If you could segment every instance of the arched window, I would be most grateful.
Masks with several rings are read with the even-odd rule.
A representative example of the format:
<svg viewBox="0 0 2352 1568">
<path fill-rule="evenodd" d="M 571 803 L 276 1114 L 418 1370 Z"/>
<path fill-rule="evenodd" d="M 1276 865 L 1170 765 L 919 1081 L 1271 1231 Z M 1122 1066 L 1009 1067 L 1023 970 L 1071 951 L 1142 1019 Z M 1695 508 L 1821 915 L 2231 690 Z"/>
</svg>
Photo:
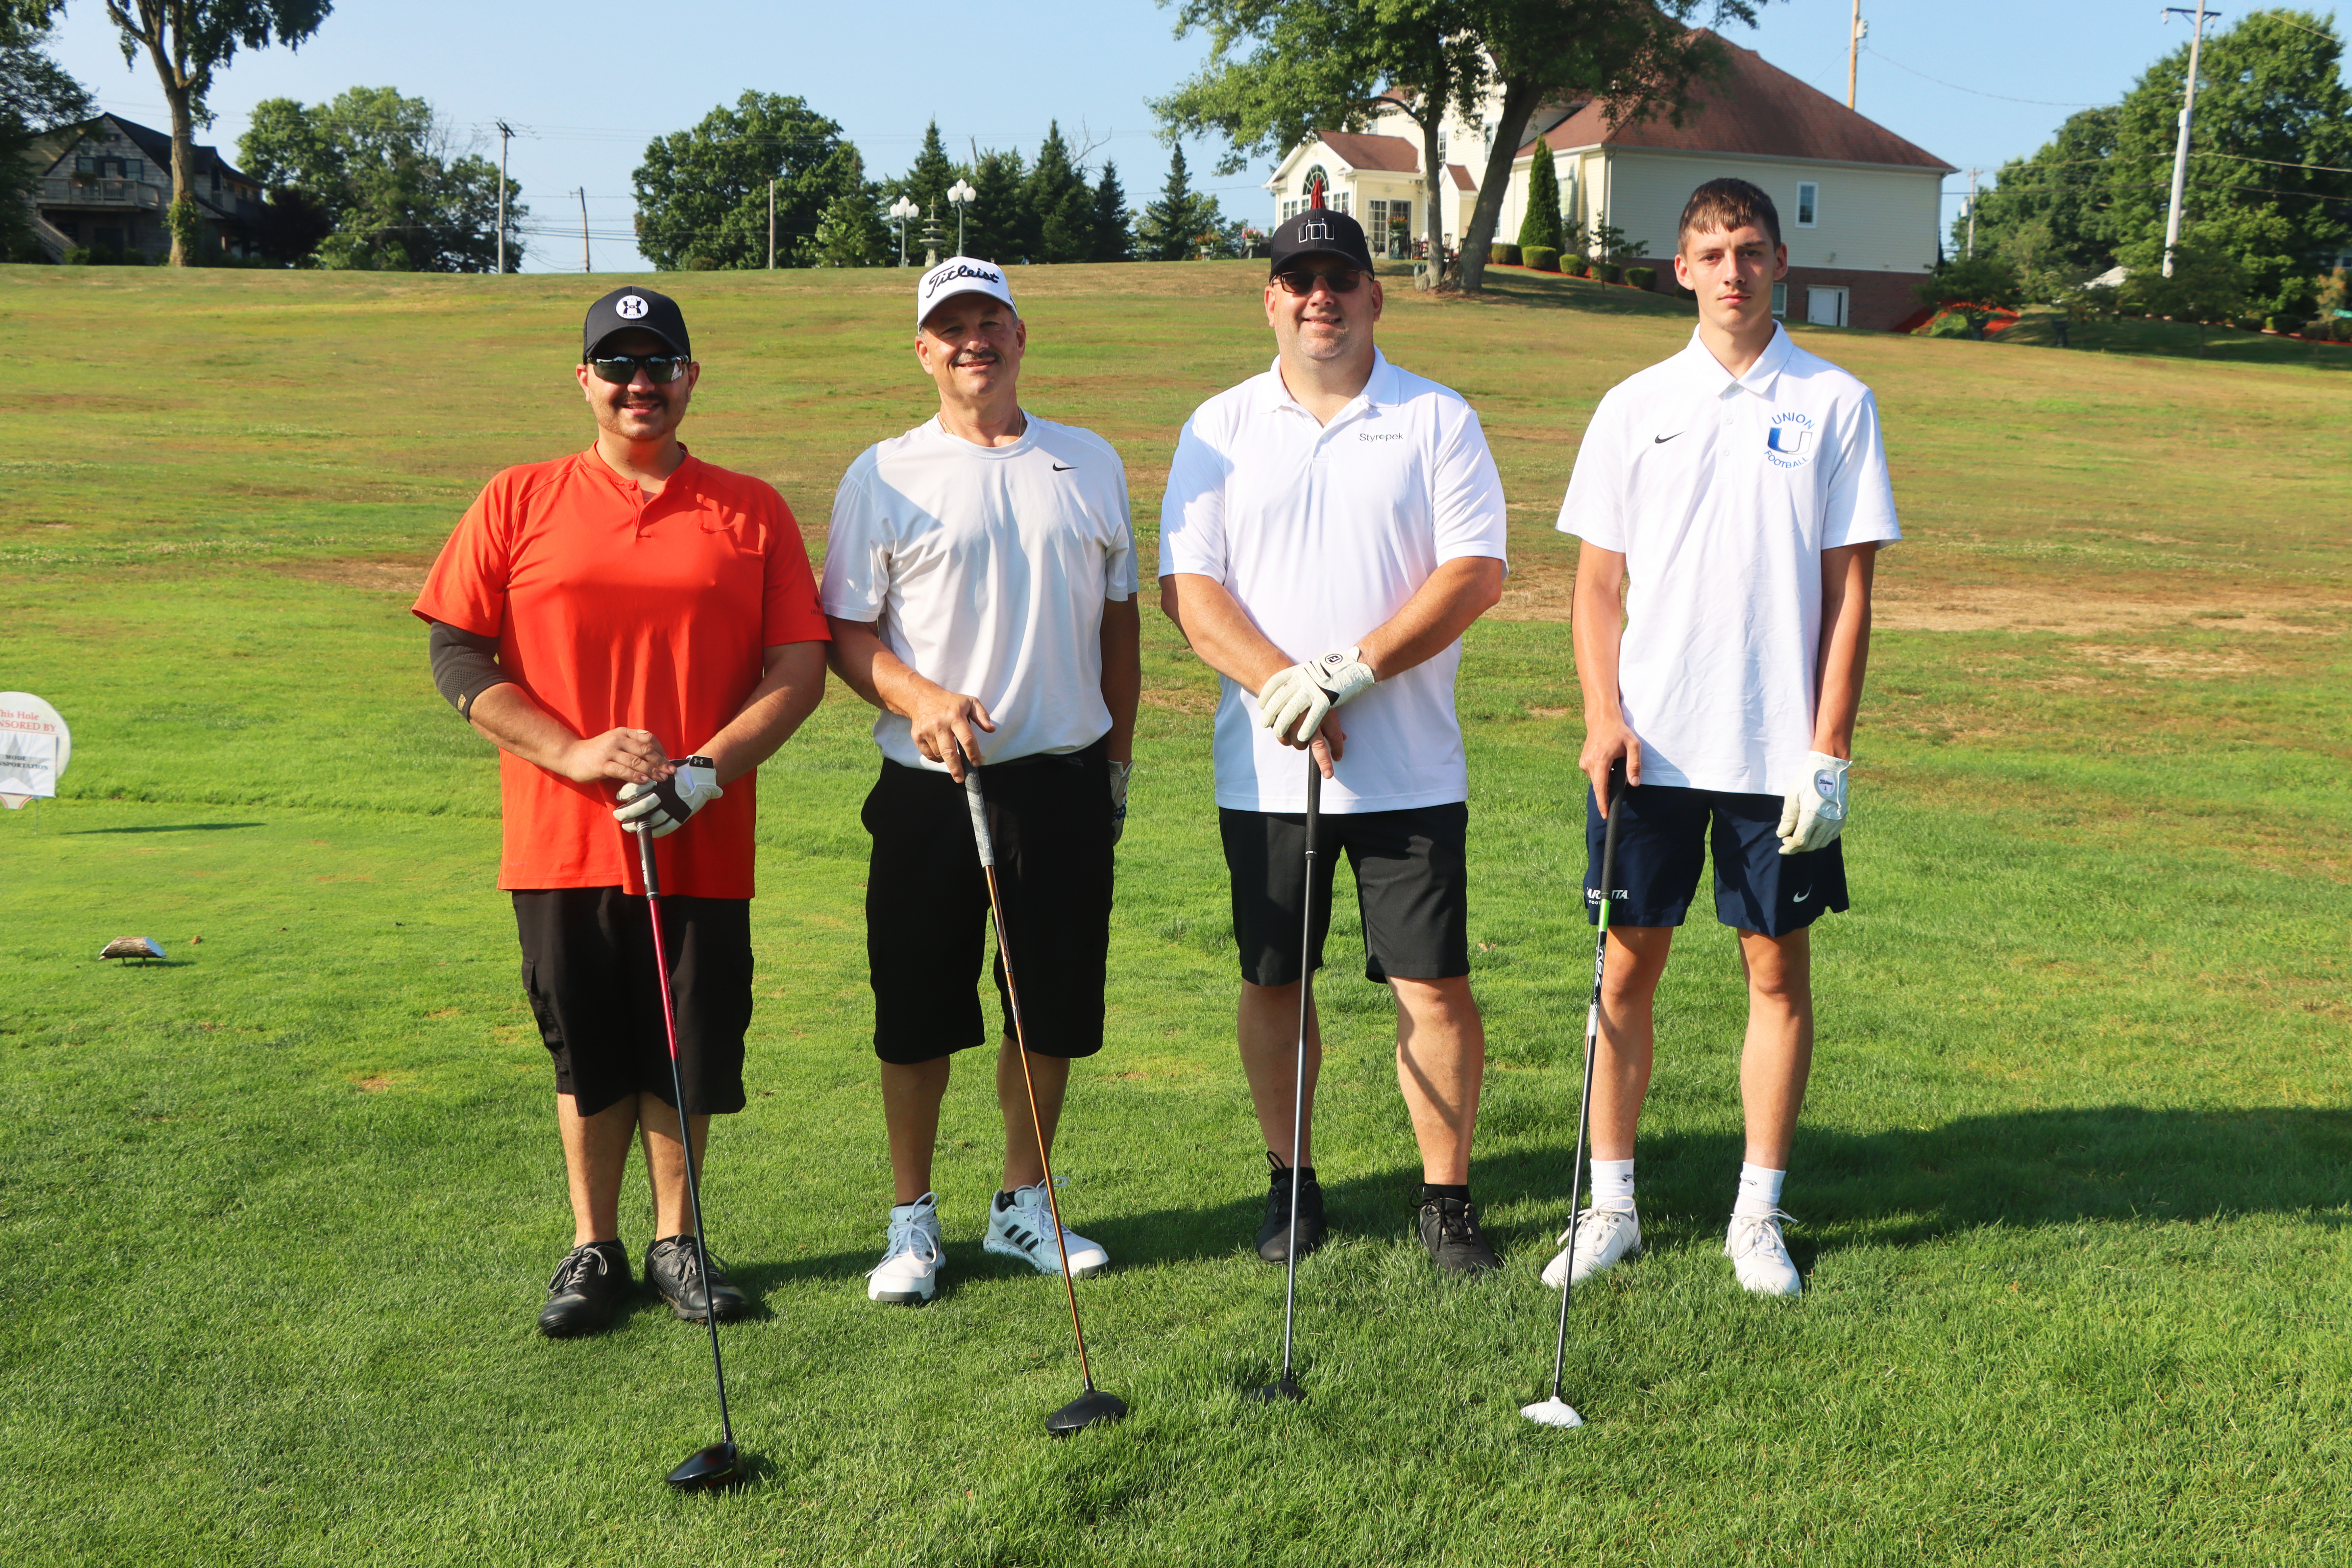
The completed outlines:
<svg viewBox="0 0 2352 1568">
<path fill-rule="evenodd" d="M 1311 207 L 1328 206 L 1329 203 L 1329 178 L 1323 165 L 1318 164 L 1309 168 L 1301 185 L 1306 205 Z"/>
</svg>

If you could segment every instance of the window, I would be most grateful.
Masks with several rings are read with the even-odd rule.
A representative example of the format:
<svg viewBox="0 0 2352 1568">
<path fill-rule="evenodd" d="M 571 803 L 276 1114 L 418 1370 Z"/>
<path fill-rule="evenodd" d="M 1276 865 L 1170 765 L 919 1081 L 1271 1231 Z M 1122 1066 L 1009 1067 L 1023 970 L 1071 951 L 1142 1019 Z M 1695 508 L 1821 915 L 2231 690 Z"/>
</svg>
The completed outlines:
<svg viewBox="0 0 2352 1568">
<path fill-rule="evenodd" d="M 1375 199 L 1368 204 L 1368 220 L 1366 226 L 1369 234 L 1373 237 L 1373 243 L 1376 247 L 1382 243 L 1379 237 L 1384 235 L 1388 223 L 1389 204 L 1386 200 Z"/>
<path fill-rule="evenodd" d="M 1785 317 L 1787 312 L 1788 294 L 1788 285 L 1784 282 L 1777 282 L 1772 285 L 1770 312 L 1776 318 Z"/>
<path fill-rule="evenodd" d="M 97 172 L 97 161 L 89 155 L 77 155 L 75 162 L 75 170 L 76 174 L 93 174 Z"/>
<path fill-rule="evenodd" d="M 1328 198 L 1328 204 L 1336 212 L 1345 215 L 1349 214 L 1351 193 L 1340 192 L 1335 194 Z"/>
<path fill-rule="evenodd" d="M 1819 185 L 1815 182 L 1801 182 L 1798 186 L 1795 226 L 1801 228 L 1810 228 L 1817 226 Z"/>
</svg>

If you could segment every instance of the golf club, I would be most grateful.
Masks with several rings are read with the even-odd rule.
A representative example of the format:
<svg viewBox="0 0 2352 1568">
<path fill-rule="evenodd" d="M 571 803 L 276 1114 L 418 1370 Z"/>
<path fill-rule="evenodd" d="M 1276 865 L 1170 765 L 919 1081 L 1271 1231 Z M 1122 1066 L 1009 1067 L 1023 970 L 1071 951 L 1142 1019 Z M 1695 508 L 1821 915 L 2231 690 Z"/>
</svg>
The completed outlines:
<svg viewBox="0 0 2352 1568">
<path fill-rule="evenodd" d="M 1097 1389 L 1092 1376 L 1069 1268 L 1066 1243 L 1032 1078 L 1012 954 L 1009 948 L 992 836 L 986 823 L 985 800 L 978 767 L 969 764 L 963 780 L 978 854 L 986 878 L 992 921 L 996 938 L 1031 1115 L 1082 1374 L 1084 1394 L 1046 1418 L 1046 1428 L 1051 1436 L 1066 1436 L 1093 1426 L 1119 1420 L 1129 1412 L 1125 1401 Z"/>
<path fill-rule="evenodd" d="M 1263 1403 L 1304 1401 L 1306 1394 L 1293 1374 L 1293 1358 L 1300 1179 L 1298 1174 L 1303 1137 L 1304 1073 L 1312 992 L 1312 940 L 1313 875 L 1317 859 L 1316 837 L 1319 821 L 1320 765 L 1312 749 L 1308 750 L 1308 783 L 1306 818 L 1306 897 L 1302 900 L 1301 990 L 1294 1079 L 1294 1113 L 1289 1161 L 1292 1173 L 1288 1229 L 1286 1246 L 1286 1293 L 1282 1373 L 1276 1381 L 1254 1392 L 1253 1398 Z"/>
<path fill-rule="evenodd" d="M 1609 794 L 1600 883 L 1600 903 L 1591 997 L 1589 1008 L 1575 1154 L 1572 1166 L 1569 1227 L 1565 1236 L 1568 1262 L 1563 1277 L 1554 1369 L 1549 1398 L 1521 1408 L 1526 1418 L 1549 1426 L 1570 1428 L 1584 1425 L 1583 1417 L 1562 1398 L 1561 1389 L 1570 1302 L 1572 1294 L 1575 1239 L 1600 1024 L 1600 1008 L 1611 914 L 1615 848 L 1624 792 L 1624 763 L 1621 758 L 1609 773 Z"/>
<path fill-rule="evenodd" d="M 698 1196 L 698 1182 L 682 1081 L 673 1002 L 659 913 L 660 895 L 653 836 L 644 828 L 624 830 L 635 833 L 646 891 L 682 1145 L 687 1163 L 688 1190 L 694 1227 L 698 1269 L 705 1292 L 705 1311 L 722 1426 L 722 1440 L 698 1449 L 668 1473 L 667 1483 L 681 1491 L 716 1490 L 743 1480 L 741 1456 L 732 1436 L 714 1310 L 711 1305 L 707 1243 Z"/>
</svg>

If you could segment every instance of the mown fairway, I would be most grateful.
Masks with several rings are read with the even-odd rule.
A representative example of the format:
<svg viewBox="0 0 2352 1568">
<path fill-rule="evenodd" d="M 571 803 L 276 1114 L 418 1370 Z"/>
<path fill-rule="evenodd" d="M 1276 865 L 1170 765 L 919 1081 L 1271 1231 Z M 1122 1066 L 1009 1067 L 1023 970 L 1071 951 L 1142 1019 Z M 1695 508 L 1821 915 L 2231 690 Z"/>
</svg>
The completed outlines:
<svg viewBox="0 0 2352 1568">
<path fill-rule="evenodd" d="M 1535 1279 L 1563 1215 L 1591 939 L 1581 918 L 1578 707 L 1563 613 L 1573 550 L 1549 529 L 1587 412 L 1610 383 L 1676 348 L 1687 318 L 1625 291 L 1513 277 L 1476 306 L 1391 296 L 1383 343 L 1480 406 L 1513 500 L 1517 572 L 1503 612 L 1472 632 L 1461 698 L 1472 750 L 1474 955 L 1493 1046 L 1475 1184 L 1511 1268 L 1487 1283 L 1439 1286 L 1405 1229 L 1417 1166 L 1392 1079 L 1389 1004 L 1349 968 L 1349 911 L 1328 976 L 1321 1164 L 1341 1240 L 1301 1270 L 1306 1405 L 1270 1413 L 1241 1402 L 1278 1351 L 1281 1277 L 1247 1256 L 1264 1171 L 1229 1038 L 1234 966 L 1206 763 L 1213 681 L 1148 609 L 1146 717 L 1114 939 L 1112 1045 L 1077 1078 L 1060 1158 L 1071 1219 L 1120 1265 L 1083 1292 L 1102 1382 L 1135 1405 L 1127 1425 L 1053 1446 L 1040 1422 L 1077 1386 L 1055 1287 L 981 1258 L 1000 1136 L 982 1071 L 951 1091 L 940 1175 L 952 1289 L 920 1313 L 866 1307 L 888 1181 L 870 1059 L 857 808 L 875 768 L 866 711 L 840 689 L 763 777 L 752 1107 L 714 1140 L 713 1237 L 766 1311 L 725 1333 L 740 1428 L 763 1470 L 733 1498 L 673 1500 L 659 1474 L 715 1429 L 701 1335 L 649 1307 L 594 1342 L 542 1342 L 530 1321 L 569 1235 L 544 1059 L 523 1004 L 496 858 L 491 753 L 434 696 L 408 598 L 428 556 L 488 472 L 586 443 L 570 366 L 591 281 L 0 268 L 0 310 L 23 373 L 6 426 L 3 688 L 47 694 L 77 729 L 68 798 L 0 819 L 0 1542 L 10 1560 L 106 1563 L 2308 1563 L 2350 1556 L 2352 1192 L 2352 867 L 2349 377 L 2328 366 L 2204 363 L 1822 331 L 1802 338 L 1879 389 L 1909 542 L 1891 552 L 1855 780 L 1854 910 L 1822 929 L 1822 1044 L 1786 1198 L 1810 1291 L 1795 1304 L 1744 1299 L 1717 1252 L 1739 1152 L 1735 1059 L 1744 1004 L 1728 932 L 1694 923 L 1668 982 L 1641 1184 L 1650 1254 L 1577 1299 L 1568 1393 L 1595 1425 L 1561 1435 L 1517 1418 L 1548 1376 L 1554 1301 Z M 819 543 L 835 479 L 856 449 L 929 412 L 908 353 L 905 275 L 674 275 L 708 368 L 688 438 L 703 456 L 773 479 Z M 1024 272 L 1032 407 L 1100 429 L 1126 452 L 1146 554 L 1174 432 L 1193 403 L 1267 363 L 1253 268 L 1238 264 Z M 92 955 L 130 931 L 164 941 L 171 964 L 122 971 Z M 633 1189 L 625 1229 L 641 1256 L 647 1205 Z"/>
</svg>

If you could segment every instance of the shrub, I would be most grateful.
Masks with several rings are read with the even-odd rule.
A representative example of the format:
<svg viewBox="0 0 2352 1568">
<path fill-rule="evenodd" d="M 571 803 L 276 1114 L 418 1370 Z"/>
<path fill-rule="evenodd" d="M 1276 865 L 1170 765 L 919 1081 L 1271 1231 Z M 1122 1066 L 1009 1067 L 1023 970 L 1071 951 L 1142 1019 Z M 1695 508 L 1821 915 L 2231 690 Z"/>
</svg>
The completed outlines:
<svg viewBox="0 0 2352 1568">
<path fill-rule="evenodd" d="M 1589 275 L 1600 281 L 1614 284 L 1622 281 L 1623 269 L 1619 264 L 1604 261 L 1592 264 L 1589 270 Z"/>
<path fill-rule="evenodd" d="M 1589 276 L 1590 258 L 1580 253 L 1567 253 L 1560 258 L 1560 269 L 1569 276 L 1580 277 Z"/>
<path fill-rule="evenodd" d="M 148 264 L 148 258 L 139 250 L 118 250 L 110 247 L 76 246 L 66 248 L 64 258 L 66 265 L 85 266 L 143 266 Z"/>
<path fill-rule="evenodd" d="M 1501 242 L 1496 242 L 1489 247 L 1489 264 L 1521 265 L 1521 254 L 1522 248 L 1519 245 Z"/>
<path fill-rule="evenodd" d="M 1526 246 L 1521 248 L 1525 265 L 1537 271 L 1556 272 L 1560 270 L 1560 257 L 1554 247 L 1544 246 Z"/>
<path fill-rule="evenodd" d="M 1633 287 L 1645 291 L 1655 291 L 1658 274 L 1654 268 L 1627 268 L 1624 276 L 1625 281 Z"/>
<path fill-rule="evenodd" d="M 1971 336 L 1969 321 L 1966 312 L 1957 310 L 1942 311 L 1930 322 L 1927 330 L 1927 336 L 1937 338 L 1967 338 Z"/>
</svg>

